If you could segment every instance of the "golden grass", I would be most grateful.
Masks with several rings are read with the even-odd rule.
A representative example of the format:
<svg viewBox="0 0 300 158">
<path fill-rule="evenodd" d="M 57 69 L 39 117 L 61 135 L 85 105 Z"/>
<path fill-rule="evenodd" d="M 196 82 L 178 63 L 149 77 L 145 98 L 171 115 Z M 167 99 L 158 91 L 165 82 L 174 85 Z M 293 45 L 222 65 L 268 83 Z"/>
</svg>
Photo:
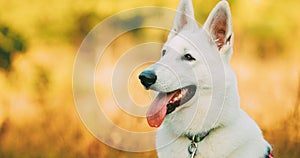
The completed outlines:
<svg viewBox="0 0 300 158">
<path fill-rule="evenodd" d="M 116 150 L 100 142 L 90 133 L 81 120 L 76 110 L 72 92 L 72 80 L 73 64 L 78 46 L 74 45 L 70 41 L 60 44 L 64 40 L 72 37 L 62 37 L 75 29 L 68 25 L 64 27 L 66 23 L 65 19 L 73 16 L 73 11 L 78 14 L 90 10 L 95 10 L 105 17 L 117 11 L 130 7 L 145 5 L 142 1 L 130 1 L 130 3 L 118 1 L 121 5 L 116 5 L 114 9 L 104 6 L 116 4 L 109 1 L 94 2 L 87 3 L 83 1 L 76 3 L 68 1 L 63 1 L 63 5 L 59 6 L 60 2 L 48 4 L 56 7 L 56 12 L 48 9 L 40 15 L 44 2 L 37 2 L 23 5 L 16 0 L 11 1 L 0 1 L 1 6 L 5 6 L 1 12 L 7 13 L 0 20 L 6 22 L 18 30 L 22 30 L 31 43 L 28 51 L 24 54 L 19 54 L 14 57 L 12 71 L 8 73 L 0 70 L 0 157 L 100 157 L 110 158 L 119 157 L 156 157 L 155 151 L 140 153 L 132 153 Z M 297 1 L 274 3 L 275 7 L 284 15 L 279 17 L 277 11 L 271 10 L 273 1 L 256 1 L 242 2 L 236 0 L 232 7 L 234 15 L 235 43 L 234 54 L 232 60 L 232 66 L 237 75 L 241 100 L 241 107 L 260 125 L 266 138 L 274 147 L 275 157 L 286 158 L 300 158 L 300 118 L 299 114 L 300 92 L 300 65 L 299 44 L 300 36 L 299 23 L 287 23 L 297 18 L 298 12 Z M 104 85 L 112 79 L 114 67 L 120 56 L 134 46 L 143 42 L 140 37 L 136 38 L 133 34 L 129 33 L 119 38 L 107 48 L 104 58 L 97 67 L 96 84 L 96 93 L 101 107 L 105 112 L 110 120 L 118 126 L 130 131 L 140 132 L 151 131 L 144 118 L 137 118 L 125 113 L 115 104 L 110 85 Z M 137 81 L 137 74 L 143 69 L 141 67 L 136 69 L 128 79 L 129 86 L 128 91 L 132 100 L 140 106 L 148 105 L 153 94 L 144 91 Z M 138 33 L 143 35 L 143 40 L 157 41 L 162 42 L 166 35 L 164 31 L 150 30 Z M 149 5 L 161 5 L 175 8 L 176 2 L 170 0 L 166 2 L 155 1 L 145 3 Z M 261 51 L 257 44 L 267 45 L 267 53 L 262 57 L 257 56 L 257 52 Z M 269 43 L 259 38 L 260 36 L 275 39 L 276 43 Z M 58 24 L 49 30 L 41 28 L 40 24 L 47 27 L 50 22 Z M 264 19 L 258 17 L 254 12 L 263 14 Z M 75 20 L 70 19 L 70 25 L 77 24 Z M 50 17 L 44 21 L 39 16 Z M 113 129 L 102 129 L 114 133 Z M 281 50 L 277 50 L 277 45 L 280 45 Z M 272 30 L 263 28 L 271 26 Z M 201 7 L 196 5 L 197 11 Z M 28 19 L 22 18 L 25 14 Z M 210 2 L 209 6 L 216 3 Z M 51 41 L 47 38 L 51 35 Z M 269 9 L 271 14 L 266 13 Z M 257 42 L 258 38 L 262 42 Z M 127 142 L 133 144 L 137 142 Z M 258 34 L 251 36 L 252 33 Z M 244 7 L 256 5 L 253 7 Z M 208 7 L 204 7 L 208 11 Z"/>
<path fill-rule="evenodd" d="M 96 140 L 86 129 L 78 116 L 73 100 L 71 83 L 74 54 L 61 52 L 71 52 L 75 50 L 65 47 L 58 47 L 53 49 L 49 48 L 44 48 L 31 50 L 25 54 L 20 55 L 15 59 L 13 71 L 9 74 L 1 73 L 0 79 L 1 91 L 0 100 L 1 104 L 0 117 L 1 124 L 0 137 L 0 156 L 3 157 L 81 157 L 153 157 L 156 152 L 136 153 L 129 153 L 116 150 L 109 147 Z M 275 153 L 278 157 L 299 157 L 299 152 L 297 146 L 299 143 L 299 113 L 295 113 L 295 106 L 297 99 L 299 75 L 298 70 L 297 63 L 289 57 L 285 57 L 285 62 L 280 58 L 268 61 L 264 60 L 262 61 L 236 54 L 233 58 L 232 64 L 238 78 L 242 106 L 258 123 L 262 128 L 265 133 L 266 138 L 274 145 Z M 105 99 L 102 105 L 109 108 L 105 110 L 112 121 L 119 126 L 131 131 L 146 131 L 153 130 L 148 127 L 145 119 L 135 118 L 119 110 L 117 106 L 113 104 L 105 105 Z M 134 91 L 146 96 L 146 100 L 137 100 L 137 102 L 147 104 L 149 101 L 149 94 L 144 92 L 141 87 L 134 87 L 138 83 L 132 79 L 129 90 L 133 98 L 140 96 L 131 92 Z M 112 100 L 109 87 L 98 88 L 99 100 L 106 98 L 106 100 Z M 132 75 L 136 76 L 139 70 Z M 115 106 L 112 111 L 111 106 Z"/>
</svg>

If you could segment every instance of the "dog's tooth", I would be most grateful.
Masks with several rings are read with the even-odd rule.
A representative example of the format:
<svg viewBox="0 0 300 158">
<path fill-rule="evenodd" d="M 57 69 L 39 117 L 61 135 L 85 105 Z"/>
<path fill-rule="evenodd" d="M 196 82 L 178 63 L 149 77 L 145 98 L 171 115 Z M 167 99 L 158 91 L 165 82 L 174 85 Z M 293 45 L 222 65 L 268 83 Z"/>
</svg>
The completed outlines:
<svg viewBox="0 0 300 158">
<path fill-rule="evenodd" d="M 187 89 L 183 89 L 181 92 L 181 95 L 185 95 L 187 91 Z"/>
</svg>

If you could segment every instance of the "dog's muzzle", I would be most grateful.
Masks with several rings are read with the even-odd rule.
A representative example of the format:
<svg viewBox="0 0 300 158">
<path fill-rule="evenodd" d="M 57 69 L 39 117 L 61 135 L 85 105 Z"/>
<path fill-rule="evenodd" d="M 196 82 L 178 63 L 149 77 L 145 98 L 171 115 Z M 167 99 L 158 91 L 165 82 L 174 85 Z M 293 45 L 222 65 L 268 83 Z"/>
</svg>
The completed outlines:
<svg viewBox="0 0 300 158">
<path fill-rule="evenodd" d="M 156 82 L 157 78 L 156 74 L 155 73 L 155 72 L 148 70 L 146 70 L 142 72 L 139 76 L 139 78 L 141 82 L 146 89 L 149 89 L 151 85 L 152 85 Z"/>
</svg>

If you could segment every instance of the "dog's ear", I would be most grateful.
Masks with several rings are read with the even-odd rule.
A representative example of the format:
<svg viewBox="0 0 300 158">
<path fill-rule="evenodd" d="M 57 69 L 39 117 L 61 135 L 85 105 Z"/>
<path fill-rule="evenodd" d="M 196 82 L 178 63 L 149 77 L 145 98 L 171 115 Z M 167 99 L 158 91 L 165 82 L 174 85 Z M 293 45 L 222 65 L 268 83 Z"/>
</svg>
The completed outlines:
<svg viewBox="0 0 300 158">
<path fill-rule="evenodd" d="M 228 2 L 225 0 L 220 1 L 211 12 L 203 27 L 206 31 L 207 30 L 211 37 L 211 40 L 215 42 L 220 52 L 227 52 L 223 49 L 227 48 L 226 49 L 232 46 L 233 42 L 232 23 L 230 9 Z"/>
<path fill-rule="evenodd" d="M 181 0 L 179 5 L 176 11 L 176 15 L 175 15 L 173 27 L 170 33 L 169 38 L 171 38 L 178 33 L 183 30 L 190 30 L 192 31 L 197 26 L 195 20 L 194 15 L 194 11 L 193 7 L 192 0 Z"/>
</svg>

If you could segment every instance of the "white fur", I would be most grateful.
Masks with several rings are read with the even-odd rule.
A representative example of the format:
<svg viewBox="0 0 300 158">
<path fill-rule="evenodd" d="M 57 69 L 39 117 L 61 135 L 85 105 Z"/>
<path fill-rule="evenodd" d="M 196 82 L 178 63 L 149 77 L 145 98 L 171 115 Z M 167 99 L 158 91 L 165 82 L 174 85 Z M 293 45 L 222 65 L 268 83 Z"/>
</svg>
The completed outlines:
<svg viewBox="0 0 300 158">
<path fill-rule="evenodd" d="M 203 27 L 200 29 L 194 19 L 194 13 L 191 0 L 181 0 L 175 17 L 173 29 L 170 33 L 167 41 L 163 48 L 167 52 L 158 62 L 148 68 L 156 73 L 157 77 L 157 81 L 149 89 L 161 92 L 169 92 L 192 84 L 197 85 L 197 90 L 195 95 L 191 100 L 177 108 L 174 112 L 166 116 L 162 125 L 158 130 L 156 144 L 159 158 L 184 158 L 189 157 L 187 147 L 191 141 L 183 135 L 186 133 L 196 134 L 214 129 L 210 133 L 205 139 L 198 144 L 198 152 L 196 156 L 198 158 L 263 158 L 267 151 L 270 146 L 263 138 L 261 131 L 254 121 L 240 108 L 240 104 L 237 86 L 237 80 L 229 64 L 232 53 L 233 37 L 231 17 L 229 6 L 226 0 L 218 3 L 209 16 Z M 219 50 L 215 42 L 216 38 L 212 33 L 211 23 L 216 16 L 216 12 L 222 10 L 227 16 L 227 30 L 225 35 L 225 39 L 230 39 Z M 188 51 L 197 61 L 188 61 L 182 60 L 182 56 Z M 220 72 L 219 77 L 213 72 Z M 216 103 L 214 99 L 219 99 Z"/>
</svg>

